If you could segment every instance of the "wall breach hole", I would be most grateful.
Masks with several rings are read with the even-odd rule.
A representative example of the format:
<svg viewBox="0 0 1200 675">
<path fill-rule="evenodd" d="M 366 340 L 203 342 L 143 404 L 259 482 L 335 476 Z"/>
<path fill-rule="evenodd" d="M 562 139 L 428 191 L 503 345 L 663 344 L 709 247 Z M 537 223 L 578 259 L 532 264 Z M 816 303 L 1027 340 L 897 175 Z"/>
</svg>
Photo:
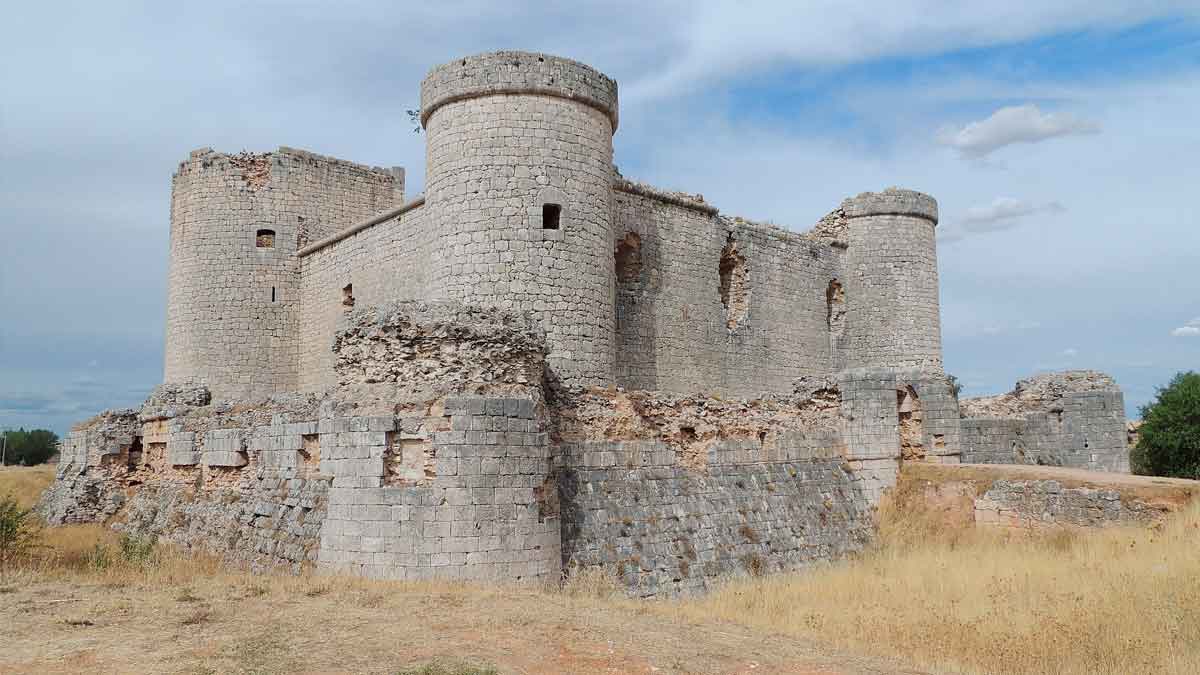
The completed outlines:
<svg viewBox="0 0 1200 675">
<path fill-rule="evenodd" d="M 747 314 L 750 290 L 746 258 L 737 250 L 737 243 L 730 233 L 721 255 L 719 266 L 719 290 L 721 301 L 726 313 L 726 327 L 732 331 L 742 322 Z"/>
<path fill-rule="evenodd" d="M 542 207 L 542 228 L 546 230 L 556 230 L 560 229 L 561 210 L 561 205 L 553 203 L 545 203 Z"/>
<path fill-rule="evenodd" d="M 430 439 L 418 437 L 405 437 L 395 432 L 388 432 L 384 456 L 384 485 L 411 485 L 428 483 L 436 478 L 436 452 Z"/>
<path fill-rule="evenodd" d="M 922 460 L 926 454 L 923 442 L 923 418 L 920 400 L 911 384 L 897 389 L 897 400 L 900 431 L 901 459 Z"/>
<path fill-rule="evenodd" d="M 840 334 L 844 326 L 846 312 L 845 305 L 845 297 L 843 285 L 835 278 L 829 282 L 826 293 L 827 315 L 827 326 L 831 333 L 835 335 Z"/>
<path fill-rule="evenodd" d="M 298 452 L 298 465 L 307 472 L 312 473 L 319 471 L 320 459 L 320 451 L 319 434 L 304 434 L 302 437 L 302 447 Z"/>
<path fill-rule="evenodd" d="M 348 284 L 342 288 L 342 306 L 348 311 L 355 306 L 355 299 L 353 293 L 353 284 Z"/>
<path fill-rule="evenodd" d="M 142 436 L 134 436 L 133 440 L 126 453 L 127 467 L 131 469 L 137 468 L 142 463 L 143 453 Z"/>
<path fill-rule="evenodd" d="M 275 231 L 268 229 L 259 229 L 256 233 L 256 248 L 274 248 L 275 244 Z"/>
<path fill-rule="evenodd" d="M 628 232 L 623 239 L 619 241 L 615 250 L 615 270 L 618 283 L 623 291 L 629 286 L 637 283 L 640 279 L 642 270 L 641 239 L 639 234 L 635 232 Z"/>
</svg>

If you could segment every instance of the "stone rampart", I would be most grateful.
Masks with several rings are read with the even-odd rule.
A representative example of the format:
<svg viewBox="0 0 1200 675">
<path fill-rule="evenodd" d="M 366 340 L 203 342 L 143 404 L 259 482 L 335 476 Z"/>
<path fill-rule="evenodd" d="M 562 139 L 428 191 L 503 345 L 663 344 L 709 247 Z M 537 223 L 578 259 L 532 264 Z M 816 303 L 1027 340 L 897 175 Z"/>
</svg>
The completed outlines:
<svg viewBox="0 0 1200 675">
<path fill-rule="evenodd" d="M 963 461 L 975 463 L 1038 464 L 1128 473 L 1129 469 L 1123 394 L 1111 378 L 1095 371 L 1067 371 L 1040 375 L 1018 382 L 1013 391 L 999 396 L 961 400 Z"/>
<path fill-rule="evenodd" d="M 1200 481 L 1133 476 L 1068 468 L 971 464 L 945 466 L 911 463 L 905 465 L 900 475 L 898 506 L 905 511 L 921 510 L 949 526 L 977 525 L 1032 530 L 1055 528 L 1103 527 L 1119 525 L 1152 525 L 1200 499 Z"/>
</svg>

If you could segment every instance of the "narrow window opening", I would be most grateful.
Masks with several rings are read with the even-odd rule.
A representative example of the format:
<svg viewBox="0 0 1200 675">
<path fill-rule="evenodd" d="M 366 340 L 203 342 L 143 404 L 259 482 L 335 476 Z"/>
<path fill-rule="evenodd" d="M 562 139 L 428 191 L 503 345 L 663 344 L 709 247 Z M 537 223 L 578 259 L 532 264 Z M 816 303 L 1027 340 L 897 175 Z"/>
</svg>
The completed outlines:
<svg viewBox="0 0 1200 675">
<path fill-rule="evenodd" d="M 542 227 L 546 230 L 560 230 L 561 205 L 552 203 L 545 203 L 542 207 Z"/>
<path fill-rule="evenodd" d="M 276 287 L 272 286 L 271 291 L 271 302 L 276 302 Z"/>
<path fill-rule="evenodd" d="M 259 229 L 256 234 L 256 248 L 273 248 L 275 245 L 275 231 L 268 229 Z"/>
<path fill-rule="evenodd" d="M 353 288 L 352 284 L 348 284 L 342 288 L 342 304 L 346 311 L 348 311 L 355 306 L 355 299 L 353 293 Z"/>
</svg>

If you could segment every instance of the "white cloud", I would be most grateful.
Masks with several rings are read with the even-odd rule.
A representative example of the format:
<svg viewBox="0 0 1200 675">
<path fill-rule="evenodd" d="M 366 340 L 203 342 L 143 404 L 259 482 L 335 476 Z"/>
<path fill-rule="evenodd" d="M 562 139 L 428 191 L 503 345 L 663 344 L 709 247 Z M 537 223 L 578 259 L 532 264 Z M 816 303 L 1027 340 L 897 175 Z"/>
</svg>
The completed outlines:
<svg viewBox="0 0 1200 675">
<path fill-rule="evenodd" d="M 1040 203 L 1008 197 L 998 197 L 988 204 L 968 208 L 960 218 L 938 226 L 938 242 L 945 244 L 960 240 L 969 235 L 1012 229 L 1020 225 L 1020 220 L 1025 217 L 1037 214 L 1051 214 L 1060 213 L 1066 210 L 1061 203 L 1054 201 Z"/>
<path fill-rule="evenodd" d="M 1175 337 L 1195 337 L 1200 336 L 1200 317 L 1188 321 L 1184 326 L 1173 329 L 1170 334 Z"/>
<path fill-rule="evenodd" d="M 1061 355 L 1069 359 L 1076 357 L 1078 354 L 1078 350 L 1074 348 L 1067 348 L 1062 351 Z"/>
<path fill-rule="evenodd" d="M 1196 15 L 1195 1 L 1151 0 L 1135 3 L 1112 0 L 1065 0 L 1021 5 L 999 0 L 984 0 L 950 5 L 939 0 L 896 0 L 885 4 L 872 0 L 811 0 L 802 3 L 786 1 L 746 3 L 698 2 L 678 5 L 678 24 L 668 25 L 653 41 L 664 64 L 622 88 L 622 103 L 665 98 L 693 91 L 699 86 L 756 70 L 787 65 L 809 68 L 833 67 L 895 56 L 920 56 L 1027 40 L 1066 31 L 1110 30 L 1168 16 Z"/>
<path fill-rule="evenodd" d="M 1035 104 L 1000 108 L 985 120 L 970 123 L 960 129 L 945 129 L 937 135 L 937 142 L 957 149 L 962 156 L 969 158 L 981 158 L 998 149 L 1015 143 L 1034 143 L 1063 135 L 1099 133 L 1100 128 L 1098 123 L 1080 118 L 1070 113 L 1042 113 Z"/>
</svg>

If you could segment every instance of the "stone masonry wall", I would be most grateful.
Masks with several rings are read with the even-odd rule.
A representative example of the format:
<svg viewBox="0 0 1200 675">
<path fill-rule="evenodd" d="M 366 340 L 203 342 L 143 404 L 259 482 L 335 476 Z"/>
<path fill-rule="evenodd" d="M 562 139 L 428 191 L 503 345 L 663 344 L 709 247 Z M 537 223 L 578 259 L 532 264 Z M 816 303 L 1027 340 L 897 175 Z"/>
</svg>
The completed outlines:
<svg viewBox="0 0 1200 675">
<path fill-rule="evenodd" d="M 675 448 L 660 442 L 632 441 L 567 443 L 560 447 L 559 481 L 563 513 L 563 563 L 569 572 L 596 566 L 611 572 L 636 595 L 649 597 L 701 591 L 730 576 L 753 576 L 793 569 L 817 560 L 829 560 L 861 549 L 871 536 L 870 508 L 853 472 L 845 468 L 833 432 L 811 434 L 787 433 L 780 436 L 769 452 L 755 439 L 722 441 L 710 445 L 704 469 L 684 467 Z"/>
<path fill-rule="evenodd" d="M 1123 394 L 1109 376 L 1092 371 L 1066 371 L 1039 375 L 1019 382 L 1012 392 L 998 396 L 964 400 L 961 404 L 963 461 L 974 463 L 1041 464 L 1128 473 L 1129 465 L 1125 423 Z"/>
<path fill-rule="evenodd" d="M 678 196 L 619 180 L 615 195 L 614 254 L 617 259 L 616 384 L 628 387 L 693 393 L 710 392 L 730 396 L 755 396 L 765 392 L 790 393 L 792 381 L 801 375 L 831 372 L 834 358 L 827 290 L 839 274 L 840 249 L 772 226 L 719 217 L 715 209 L 690 196 Z"/>
<path fill-rule="evenodd" d="M 937 205 L 931 197 L 912 191 L 892 188 L 878 193 L 864 193 L 843 202 L 842 209 L 848 224 L 848 246 L 845 259 L 846 333 L 847 365 L 851 367 L 919 368 L 939 373 L 942 368 L 940 313 L 935 228 L 938 216 Z"/>
<path fill-rule="evenodd" d="M 509 581 L 554 581 L 560 576 L 560 531 L 556 489 L 550 471 L 549 450 L 532 399 L 464 397 L 444 401 L 445 426 L 406 417 L 335 418 L 321 422 L 322 439 L 331 439 L 323 464 L 334 477 L 328 518 L 321 536 L 320 563 L 323 568 L 374 577 L 412 580 L 434 578 Z"/>
<path fill-rule="evenodd" d="M 431 280 L 430 254 L 436 237 L 423 207 L 416 207 L 393 219 L 365 229 L 301 257 L 299 336 L 299 388 L 306 391 L 315 391 L 334 385 L 335 379 L 331 347 L 334 334 L 346 315 L 353 310 L 406 300 L 433 299 L 440 297 Z"/>
<path fill-rule="evenodd" d="M 463 59 L 434 68 L 422 84 L 422 115 L 427 137 L 426 208 L 438 239 L 433 251 L 434 284 L 449 297 L 470 303 L 532 313 L 547 333 L 551 377 L 569 384 L 602 385 L 611 382 L 613 364 L 612 137 L 616 122 L 616 83 L 588 66 L 548 55 L 502 52 Z"/>
<path fill-rule="evenodd" d="M 298 358 L 299 264 L 295 254 L 305 244 L 389 208 L 403 193 L 403 171 L 367 167 L 287 148 L 265 154 L 225 155 L 206 148 L 192 153 L 173 177 L 164 381 L 204 381 L 219 398 L 266 395 L 299 387 Z"/>
</svg>

